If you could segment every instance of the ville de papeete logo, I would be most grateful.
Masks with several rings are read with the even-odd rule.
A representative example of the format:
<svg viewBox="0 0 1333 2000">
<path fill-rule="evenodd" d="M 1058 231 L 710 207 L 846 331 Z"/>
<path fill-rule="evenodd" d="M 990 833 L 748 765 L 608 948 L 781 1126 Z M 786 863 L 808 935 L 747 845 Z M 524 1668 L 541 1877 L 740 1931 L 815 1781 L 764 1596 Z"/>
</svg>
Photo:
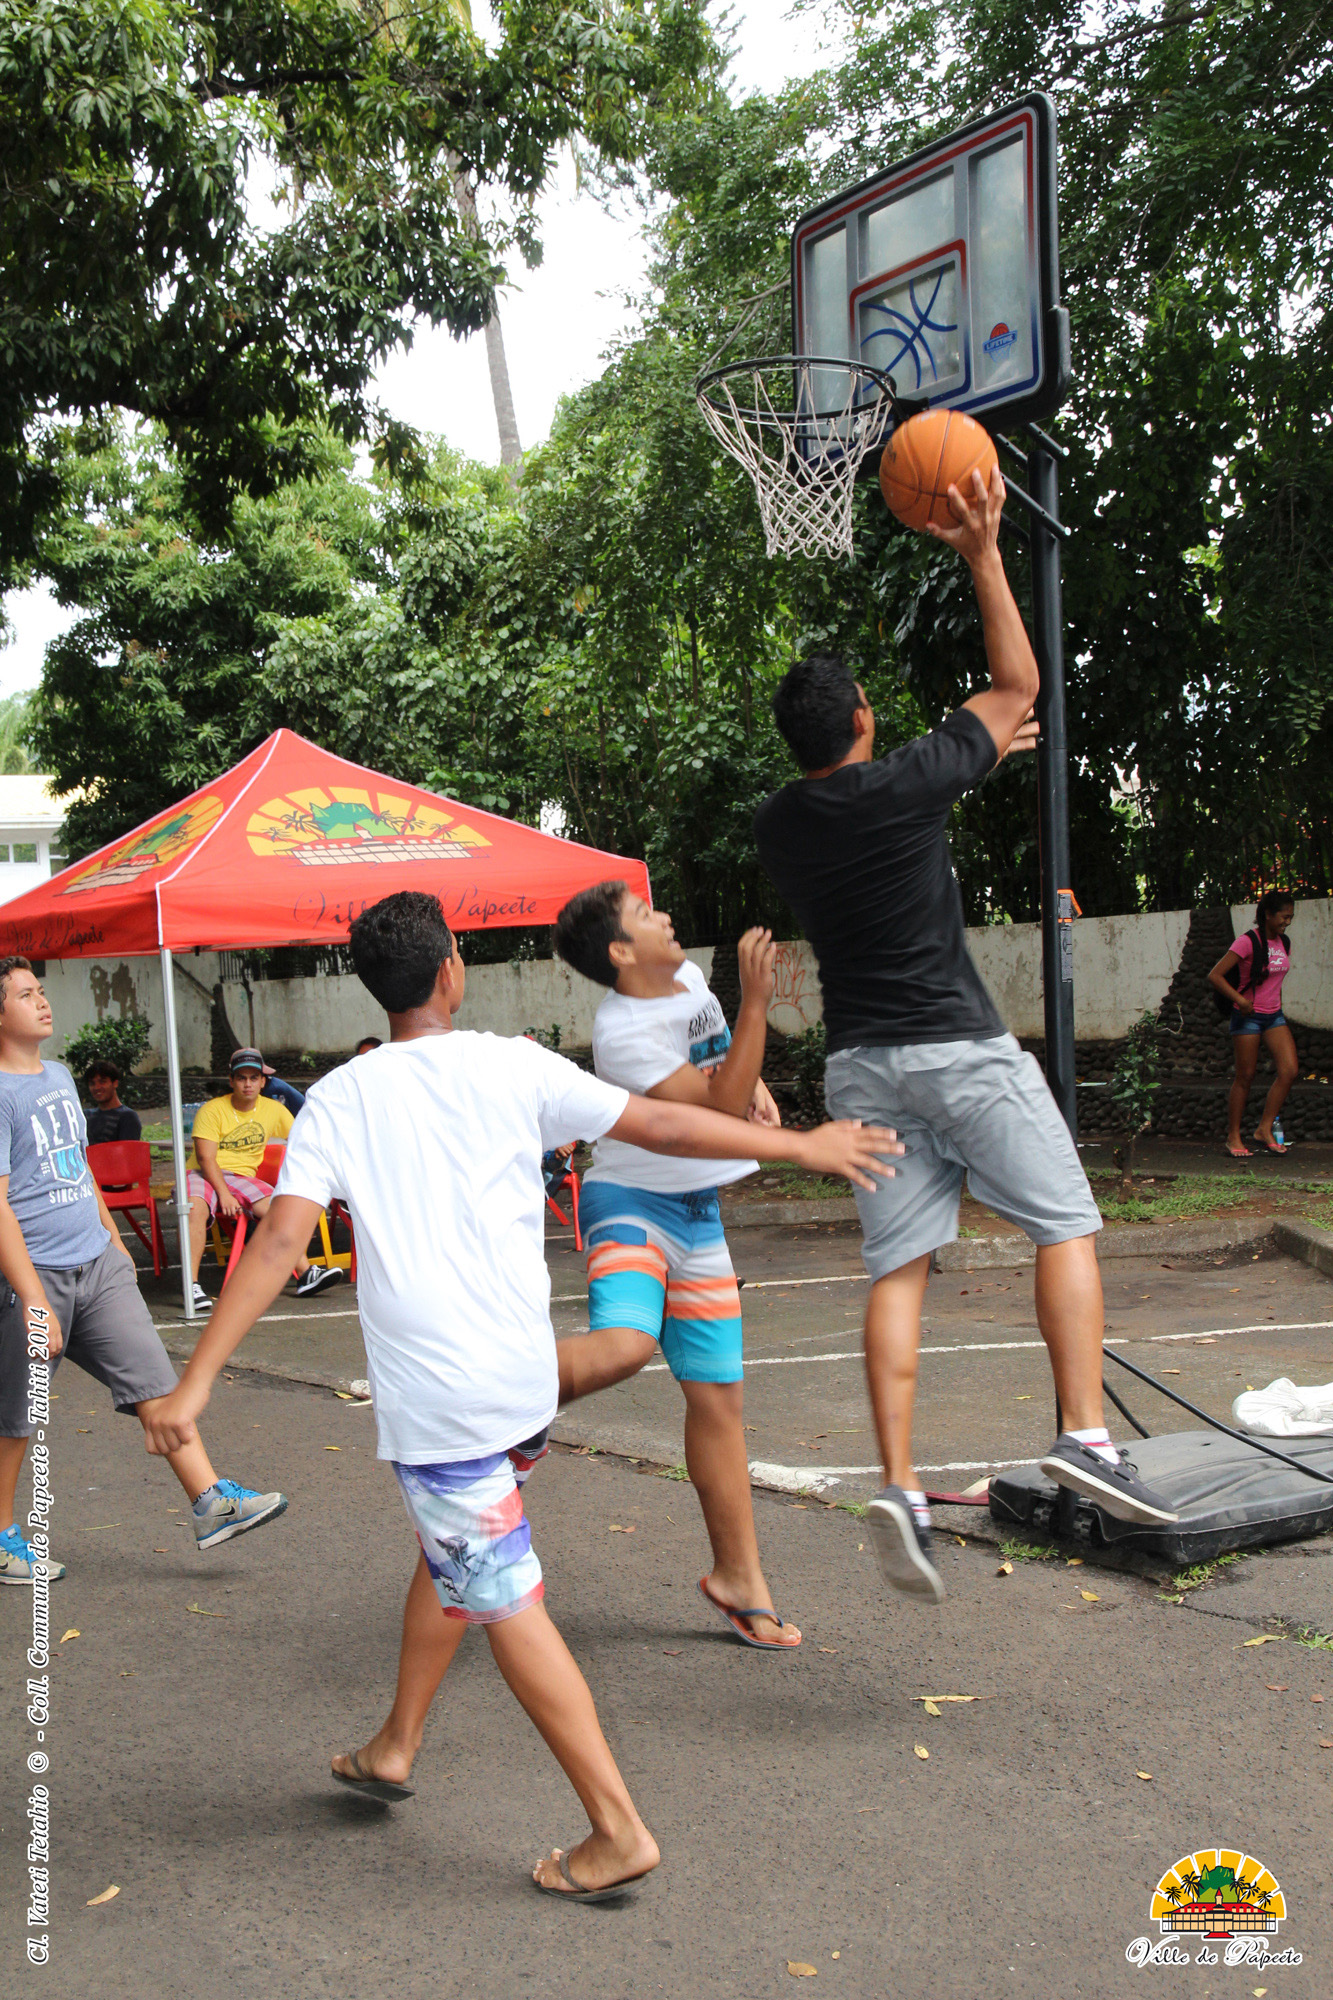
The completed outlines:
<svg viewBox="0 0 1333 2000">
<path fill-rule="evenodd" d="M 58 893 L 74 895 L 135 883 L 146 873 L 180 860 L 216 823 L 224 808 L 224 801 L 216 795 L 206 795 L 185 806 L 171 810 L 111 847 L 71 874 Z"/>
<path fill-rule="evenodd" d="M 385 791 L 333 786 L 299 788 L 269 802 L 249 818 L 246 831 L 250 846 L 257 855 L 279 855 L 316 868 L 383 862 L 464 860 L 492 843 L 473 827 L 434 806 Z"/>
<path fill-rule="evenodd" d="M 1134 1965 L 1228 1965 L 1260 1969 L 1302 1963 L 1302 1954 L 1290 1947 L 1271 1952 L 1267 1943 L 1290 1913 L 1277 1880 L 1264 1863 L 1240 1850 L 1210 1849 L 1181 1857 L 1159 1880 L 1152 1894 L 1150 1916 L 1159 1938 L 1137 1937 L 1126 1949 L 1126 1957 Z"/>
</svg>

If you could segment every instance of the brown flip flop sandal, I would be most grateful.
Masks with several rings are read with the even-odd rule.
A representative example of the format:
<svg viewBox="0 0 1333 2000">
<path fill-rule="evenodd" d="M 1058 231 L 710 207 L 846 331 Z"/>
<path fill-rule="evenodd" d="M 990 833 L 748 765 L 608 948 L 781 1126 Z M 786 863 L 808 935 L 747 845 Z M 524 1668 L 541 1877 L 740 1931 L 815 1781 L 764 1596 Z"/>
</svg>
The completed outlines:
<svg viewBox="0 0 1333 2000">
<path fill-rule="evenodd" d="M 335 1780 L 356 1790 L 363 1796 L 385 1803 L 408 1800 L 415 1796 L 415 1789 L 394 1781 L 383 1779 L 365 1771 L 360 1762 L 359 1752 L 352 1750 L 347 1753 L 354 1775 L 330 1771 Z"/>
<path fill-rule="evenodd" d="M 553 1853 L 568 1888 L 562 1889 L 533 1880 L 533 1885 L 540 1892 L 568 1902 L 595 1903 L 623 1894 L 632 1884 L 644 1879 L 651 1870 L 645 1870 L 599 1888 L 586 1888 L 579 1884 L 569 1871 L 564 1850 L 555 1849 Z"/>
</svg>

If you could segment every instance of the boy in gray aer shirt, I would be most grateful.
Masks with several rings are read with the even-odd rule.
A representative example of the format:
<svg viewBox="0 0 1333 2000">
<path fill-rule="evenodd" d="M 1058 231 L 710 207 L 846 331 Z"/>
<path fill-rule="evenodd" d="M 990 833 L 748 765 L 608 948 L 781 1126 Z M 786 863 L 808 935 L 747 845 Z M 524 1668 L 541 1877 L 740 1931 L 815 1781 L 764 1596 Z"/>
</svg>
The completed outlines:
<svg viewBox="0 0 1333 2000">
<path fill-rule="evenodd" d="M 178 1379 L 138 1290 L 135 1270 L 87 1164 L 85 1122 L 71 1074 L 62 1063 L 41 1060 L 40 1046 L 53 1032 L 51 1009 L 27 959 L 3 956 L 0 960 L 0 1583 L 31 1584 L 37 1558 L 14 1518 L 17 1484 L 33 1425 L 29 1418 L 28 1331 L 44 1331 L 53 1368 L 63 1353 L 111 1390 L 115 1407 L 145 1420 Z M 210 1547 L 280 1514 L 288 1504 L 281 1493 L 260 1494 L 216 1475 L 202 1443 L 196 1440 L 168 1459 L 191 1503 L 197 1546 Z M 65 1574 L 59 1563 L 49 1571 L 54 1579 Z"/>
</svg>

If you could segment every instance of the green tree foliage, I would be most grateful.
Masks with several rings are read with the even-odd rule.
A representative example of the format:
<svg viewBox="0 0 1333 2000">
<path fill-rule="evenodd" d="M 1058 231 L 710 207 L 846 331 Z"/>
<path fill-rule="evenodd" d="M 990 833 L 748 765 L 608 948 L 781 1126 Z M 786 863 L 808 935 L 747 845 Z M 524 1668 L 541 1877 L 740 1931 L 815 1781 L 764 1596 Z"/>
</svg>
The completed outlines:
<svg viewBox="0 0 1333 2000">
<path fill-rule="evenodd" d="M 782 281 L 791 218 L 830 190 L 1035 83 L 1053 89 L 1061 113 L 1064 288 L 1074 322 L 1076 384 L 1059 426 L 1074 455 L 1062 474 L 1062 508 L 1076 531 L 1064 557 L 1075 889 L 1086 912 L 1248 897 L 1257 873 L 1328 890 L 1333 866 L 1327 809 L 1333 748 L 1328 517 L 1333 500 L 1327 172 L 1331 61 L 1317 0 L 1150 9 L 1115 0 L 1092 19 L 1068 0 L 945 0 L 927 9 L 898 1 L 854 18 L 845 61 L 770 100 L 697 92 L 683 117 L 665 85 L 645 125 L 654 263 L 638 326 L 594 384 L 567 401 L 517 487 L 441 455 L 383 464 L 373 483 L 355 481 L 326 433 L 310 436 L 304 477 L 237 506 L 231 539 L 219 540 L 173 430 L 50 461 L 66 488 L 66 523 L 48 536 L 42 562 L 87 619 L 52 650 L 38 712 L 36 745 L 61 782 L 88 790 L 72 828 L 80 848 L 145 816 L 285 722 L 357 758 L 649 861 L 657 894 L 691 940 L 719 939 L 760 916 L 787 923 L 756 867 L 749 825 L 755 803 L 792 773 L 768 709 L 773 681 L 804 650 L 839 648 L 872 695 L 884 747 L 938 721 L 985 677 L 967 574 L 948 551 L 895 528 L 872 488 L 859 494 L 851 562 L 767 561 L 751 488 L 697 420 L 692 379 L 728 335 L 750 352 L 787 344 Z M 1035 772 L 1015 758 L 958 808 L 954 847 L 970 921 L 1037 914 Z M 1134 812 L 1115 804 L 1120 774 L 1138 770 Z M 1027 561 L 1011 542 L 1009 570 L 1023 598 Z"/>
<path fill-rule="evenodd" d="M 18 694 L 0 698 L 0 775 L 24 774 L 34 770 L 34 765 L 28 740 L 32 719 L 32 695 Z"/>
<path fill-rule="evenodd" d="M 150 1040 L 151 1024 L 146 1018 L 131 1017 L 124 1019 L 109 1019 L 85 1025 L 66 1040 L 63 1059 L 80 1086 L 85 1072 L 91 1063 L 99 1059 L 114 1061 L 126 1077 L 131 1075 L 145 1054 Z"/>
<path fill-rule="evenodd" d="M 578 140 L 607 163 L 633 158 L 644 122 L 688 101 L 716 62 L 699 0 L 508 0 L 491 44 L 473 31 L 462 0 L 37 0 L 0 10 L 0 271 L 0 357 L 0 563 L 23 566 L 42 518 L 61 499 L 53 416 L 97 421 L 116 406 L 156 421 L 181 461 L 190 507 L 216 529 L 237 492 L 261 495 L 317 468 L 322 422 L 350 438 L 372 434 L 390 461 L 411 452 L 411 434 L 380 419 L 368 399 L 372 370 L 422 316 L 461 335 L 485 325 L 509 250 L 538 255 L 531 205 L 559 144 Z M 246 193 L 272 183 L 287 216 L 267 230 L 249 220 Z M 458 180 L 493 191 L 485 216 L 459 214 Z"/>
</svg>

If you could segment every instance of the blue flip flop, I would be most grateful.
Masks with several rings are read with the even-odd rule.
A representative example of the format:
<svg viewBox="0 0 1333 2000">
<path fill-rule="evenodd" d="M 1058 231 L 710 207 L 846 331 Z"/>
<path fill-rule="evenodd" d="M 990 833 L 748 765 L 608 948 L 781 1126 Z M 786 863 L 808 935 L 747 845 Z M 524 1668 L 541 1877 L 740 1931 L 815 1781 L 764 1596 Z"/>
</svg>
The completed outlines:
<svg viewBox="0 0 1333 2000">
<path fill-rule="evenodd" d="M 726 1621 L 743 1643 L 755 1649 L 793 1652 L 799 1648 L 800 1638 L 793 1644 L 756 1638 L 741 1621 L 761 1616 L 773 1619 L 779 1627 L 784 1627 L 786 1622 L 771 1607 L 735 1608 L 724 1605 L 707 1589 L 707 1578 L 699 1580 L 698 1588 L 702 1596 Z"/>
</svg>

